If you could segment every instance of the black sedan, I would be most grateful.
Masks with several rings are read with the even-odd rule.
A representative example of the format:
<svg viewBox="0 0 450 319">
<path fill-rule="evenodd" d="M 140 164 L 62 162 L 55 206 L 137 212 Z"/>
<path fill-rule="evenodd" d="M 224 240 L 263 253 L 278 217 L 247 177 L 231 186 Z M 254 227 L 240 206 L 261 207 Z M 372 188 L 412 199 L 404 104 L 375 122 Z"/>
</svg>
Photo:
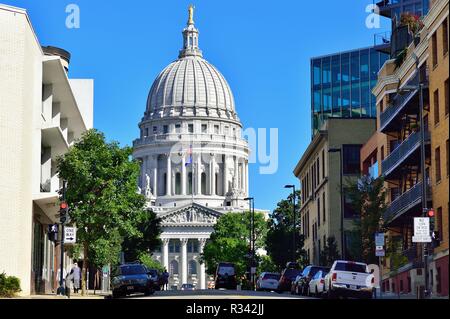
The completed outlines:
<svg viewBox="0 0 450 319">
<path fill-rule="evenodd" d="M 152 273 L 146 266 L 139 264 L 126 264 L 118 267 L 117 274 L 111 281 L 113 293 L 113 298 L 117 298 L 137 293 L 143 293 L 147 296 L 154 293 L 154 283 L 152 279 Z"/>
</svg>

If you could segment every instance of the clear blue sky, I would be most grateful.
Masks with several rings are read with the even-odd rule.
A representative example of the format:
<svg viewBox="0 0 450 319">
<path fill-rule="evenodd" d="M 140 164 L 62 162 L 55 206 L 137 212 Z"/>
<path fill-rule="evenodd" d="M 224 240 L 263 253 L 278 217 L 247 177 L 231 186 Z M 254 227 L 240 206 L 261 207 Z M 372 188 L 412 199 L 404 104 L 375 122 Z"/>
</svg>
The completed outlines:
<svg viewBox="0 0 450 319">
<path fill-rule="evenodd" d="M 130 145 L 139 134 L 137 125 L 143 115 L 149 89 L 158 73 L 175 59 L 182 44 L 181 32 L 187 21 L 187 7 L 192 2 L 196 7 L 195 20 L 200 32 L 199 44 L 206 58 L 222 72 L 233 90 L 238 113 L 245 127 L 262 128 L 279 128 L 279 173 L 272 175 L 260 175 L 258 163 L 250 166 L 250 187 L 257 208 L 272 210 L 278 201 L 288 195 L 289 191 L 283 188 L 286 183 L 298 183 L 292 172 L 301 155 L 310 141 L 310 57 L 373 45 L 373 34 L 386 30 L 389 22 L 382 20 L 382 29 L 368 29 L 365 25 L 367 14 L 365 9 L 373 0 L 319 1 L 279 0 L 229 0 L 225 1 L 197 0 L 129 0 L 125 1 L 111 0 L 4 0 L 1 2 L 27 9 L 38 37 L 42 44 L 62 47 L 72 53 L 70 78 L 95 78 L 95 127 L 104 132 L 109 140 L 117 140 L 123 145 Z M 67 29 L 65 7 L 72 3 L 77 4 L 81 11 L 81 29 Z"/>
</svg>

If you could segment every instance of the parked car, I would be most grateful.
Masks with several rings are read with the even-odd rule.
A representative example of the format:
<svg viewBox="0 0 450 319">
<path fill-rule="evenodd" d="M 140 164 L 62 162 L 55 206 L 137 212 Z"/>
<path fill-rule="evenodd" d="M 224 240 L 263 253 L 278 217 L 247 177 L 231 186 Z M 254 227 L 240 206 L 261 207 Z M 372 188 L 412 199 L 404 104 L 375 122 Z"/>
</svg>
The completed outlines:
<svg viewBox="0 0 450 319">
<path fill-rule="evenodd" d="M 186 291 L 193 291 L 195 290 L 195 286 L 192 284 L 183 284 L 181 288 L 181 290 Z"/>
<path fill-rule="evenodd" d="M 375 279 L 373 274 L 369 273 L 367 264 L 359 262 L 348 261 L 338 260 L 340 261 L 335 261 L 330 271 L 325 277 L 324 292 L 328 298 L 347 297 L 371 299 L 373 295 L 374 285 Z"/>
<path fill-rule="evenodd" d="M 291 288 L 291 294 L 298 294 L 296 295 L 300 294 L 299 291 L 298 286 L 300 282 L 301 278 L 301 273 L 292 281 Z"/>
<path fill-rule="evenodd" d="M 149 273 L 151 278 L 153 282 L 153 286 L 155 291 L 160 291 L 162 286 L 161 282 L 162 280 L 161 275 L 158 270 L 154 269 L 149 269 Z"/>
<path fill-rule="evenodd" d="M 148 296 L 154 293 L 154 283 L 151 276 L 151 272 L 149 270 L 146 266 L 141 264 L 136 263 L 134 264 L 128 264 L 120 265 L 116 271 L 116 273 L 111 282 L 113 293 L 113 298 L 116 298 L 129 295 L 136 293 L 143 293 Z"/>
<path fill-rule="evenodd" d="M 280 279 L 281 275 L 278 273 L 263 272 L 258 278 L 256 284 L 256 290 L 260 291 L 264 290 L 273 291 L 278 289 L 278 283 Z"/>
<path fill-rule="evenodd" d="M 216 272 L 215 281 L 215 289 L 225 289 L 236 290 L 237 288 L 237 284 L 235 266 L 233 263 L 222 262 L 218 264 Z"/>
<path fill-rule="evenodd" d="M 301 276 L 297 285 L 296 293 L 298 294 L 298 293 L 302 295 L 307 295 L 309 291 L 309 285 L 310 281 L 315 275 L 318 271 L 327 271 L 330 269 L 325 267 L 319 266 L 310 265 L 305 268 L 301 274 Z"/>
<path fill-rule="evenodd" d="M 329 270 L 319 270 L 313 277 L 310 281 L 309 284 L 308 295 L 311 296 L 319 297 L 323 295 L 324 289 L 325 277 L 327 274 Z"/>
<path fill-rule="evenodd" d="M 277 292 L 281 293 L 285 291 L 290 291 L 291 289 L 292 283 L 300 273 L 299 269 L 290 268 L 286 268 L 282 273 L 279 281 L 278 286 Z"/>
</svg>

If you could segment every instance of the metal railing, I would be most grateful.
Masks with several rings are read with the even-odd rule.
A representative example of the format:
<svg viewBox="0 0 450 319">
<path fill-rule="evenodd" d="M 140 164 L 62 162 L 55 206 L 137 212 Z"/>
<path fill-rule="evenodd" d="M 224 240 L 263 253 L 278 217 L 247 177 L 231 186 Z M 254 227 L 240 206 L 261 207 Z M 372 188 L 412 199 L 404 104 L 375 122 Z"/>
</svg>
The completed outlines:
<svg viewBox="0 0 450 319">
<path fill-rule="evenodd" d="M 387 208 L 384 214 L 384 220 L 388 222 L 392 222 L 393 220 L 407 211 L 421 202 L 422 198 L 422 182 L 419 182 L 413 187 L 409 189 L 409 190 L 398 197 L 393 201 L 390 204 Z"/>
<path fill-rule="evenodd" d="M 404 161 L 416 150 L 420 147 L 421 137 L 421 133 L 422 132 L 418 131 L 413 133 L 405 140 L 394 150 L 390 153 L 388 157 L 382 162 L 382 171 L 384 176 L 390 175 L 389 174 Z M 428 141 L 430 138 L 430 134 L 427 130 L 425 133 L 425 141 Z"/>
<path fill-rule="evenodd" d="M 400 112 L 408 103 L 419 91 L 418 89 L 415 90 L 410 92 L 404 95 L 397 95 L 395 98 L 394 102 L 390 104 L 389 105 L 384 112 L 380 114 L 380 130 L 383 131 L 386 127 Z"/>
</svg>

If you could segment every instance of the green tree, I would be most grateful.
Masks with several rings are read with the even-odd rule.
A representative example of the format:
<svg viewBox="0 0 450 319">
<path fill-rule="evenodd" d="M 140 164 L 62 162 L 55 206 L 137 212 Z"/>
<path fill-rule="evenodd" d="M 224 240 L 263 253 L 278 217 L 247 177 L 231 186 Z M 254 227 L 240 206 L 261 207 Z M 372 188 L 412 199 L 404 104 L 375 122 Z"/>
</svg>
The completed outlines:
<svg viewBox="0 0 450 319">
<path fill-rule="evenodd" d="M 145 216 L 145 220 L 138 225 L 138 229 L 139 233 L 138 236 L 127 236 L 124 240 L 122 246 L 122 250 L 124 253 L 126 262 L 130 262 L 140 260 L 143 254 L 149 255 L 157 248 L 161 246 L 161 241 L 159 237 L 161 233 L 161 229 L 160 225 L 161 221 L 153 211 L 149 211 Z"/>
<path fill-rule="evenodd" d="M 360 219 L 356 220 L 354 229 L 353 236 L 359 237 L 360 241 L 357 240 L 354 246 L 359 247 L 360 253 L 362 260 L 368 264 L 377 263 L 377 258 L 375 255 L 375 233 L 379 231 L 380 222 L 386 209 L 386 194 L 384 186 L 384 181 L 382 178 L 374 179 L 369 176 L 364 176 L 358 180 L 358 181 L 347 186 L 346 189 L 347 194 L 352 203 L 353 208 L 360 213 Z M 353 253 L 357 256 L 357 251 Z"/>
<path fill-rule="evenodd" d="M 293 211 L 293 193 L 287 199 L 279 202 L 276 209 L 274 210 L 268 223 L 269 228 L 266 239 L 266 249 L 269 255 L 276 266 L 278 271 L 281 271 L 286 266 L 287 262 L 292 261 L 293 255 L 293 243 L 292 243 L 294 234 Z M 307 263 L 305 250 L 303 249 L 304 243 L 304 239 L 303 235 L 300 235 L 300 205 L 296 204 L 296 223 L 295 227 L 296 241 L 296 252 L 295 250 L 296 261 L 303 265 Z M 300 203 L 300 191 L 296 191 L 296 203 Z"/>
<path fill-rule="evenodd" d="M 238 279 L 243 277 L 248 268 L 250 259 L 249 260 L 250 244 L 249 246 L 251 213 L 246 212 L 244 213 L 230 213 L 223 216 L 219 219 L 210 238 L 205 245 L 201 261 L 205 263 L 208 275 L 214 275 L 219 262 L 230 262 L 235 264 L 236 268 L 236 274 Z M 267 231 L 267 226 L 262 213 L 255 213 L 255 250 L 263 248 Z M 256 252 L 255 260 L 259 262 Z"/>
<path fill-rule="evenodd" d="M 277 272 L 279 271 L 278 268 L 272 260 L 270 256 L 265 255 L 260 257 L 260 260 L 257 271 L 258 273 L 267 272 Z"/>
<path fill-rule="evenodd" d="M 327 241 L 325 246 L 323 250 L 321 251 L 320 256 L 320 265 L 324 266 L 331 267 L 334 262 L 335 261 L 340 259 L 341 258 L 337 245 L 336 241 L 334 236 L 332 236 L 327 238 Z"/>
<path fill-rule="evenodd" d="M 86 288 L 86 274 L 88 263 L 101 268 L 103 265 L 119 263 L 121 246 L 124 237 L 141 235 L 137 226 L 146 220 L 147 213 L 144 208 L 145 202 L 145 197 L 137 193 L 138 187 L 137 183 L 140 169 L 138 162 L 131 160 L 132 148 L 128 147 L 121 148 L 117 142 L 107 143 L 103 134 L 96 130 L 91 130 L 84 133 L 81 139 L 64 155 L 57 160 L 59 176 L 68 182 L 66 198 L 70 208 L 69 212 L 71 219 L 77 228 L 77 238 L 83 249 L 82 290 L 84 295 Z"/>
</svg>

